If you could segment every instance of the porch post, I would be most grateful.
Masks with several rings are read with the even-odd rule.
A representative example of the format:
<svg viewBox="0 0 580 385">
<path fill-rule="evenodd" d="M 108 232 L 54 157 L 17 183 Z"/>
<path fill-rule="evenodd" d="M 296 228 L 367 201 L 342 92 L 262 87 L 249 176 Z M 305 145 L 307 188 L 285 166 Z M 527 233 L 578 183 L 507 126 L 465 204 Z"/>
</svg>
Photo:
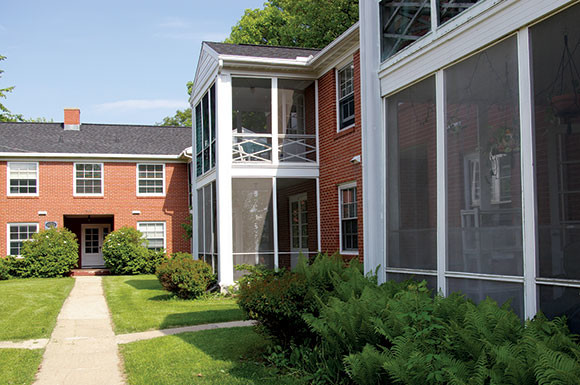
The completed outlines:
<svg viewBox="0 0 580 385">
<path fill-rule="evenodd" d="M 227 74 L 218 74 L 216 82 L 217 116 L 216 125 L 217 155 L 216 170 L 217 174 L 216 181 L 217 192 L 216 196 L 217 208 L 218 265 L 219 286 L 226 287 L 232 285 L 234 281 L 232 218 L 232 182 L 231 178 L 232 158 L 232 89 L 231 76 Z"/>
</svg>

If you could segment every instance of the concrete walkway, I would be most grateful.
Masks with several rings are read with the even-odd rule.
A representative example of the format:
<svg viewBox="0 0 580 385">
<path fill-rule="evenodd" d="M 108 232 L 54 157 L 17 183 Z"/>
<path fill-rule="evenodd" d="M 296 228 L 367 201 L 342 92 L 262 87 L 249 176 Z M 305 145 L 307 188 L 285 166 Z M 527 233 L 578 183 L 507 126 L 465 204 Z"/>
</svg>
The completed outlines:
<svg viewBox="0 0 580 385">
<path fill-rule="evenodd" d="M 96 276 L 88 277 L 75 277 L 75 284 L 69 296 L 65 302 L 57 319 L 56 326 L 48 343 L 35 384 L 40 385 L 85 385 L 100 384 L 113 385 L 124 384 L 122 364 L 119 356 L 110 316 L 103 292 L 101 277 Z"/>
</svg>

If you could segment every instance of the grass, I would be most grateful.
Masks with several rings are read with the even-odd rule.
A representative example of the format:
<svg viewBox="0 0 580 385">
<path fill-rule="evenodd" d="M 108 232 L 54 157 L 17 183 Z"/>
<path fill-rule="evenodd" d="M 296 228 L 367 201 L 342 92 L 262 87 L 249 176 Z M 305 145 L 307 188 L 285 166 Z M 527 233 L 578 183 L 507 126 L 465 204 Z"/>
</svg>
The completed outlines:
<svg viewBox="0 0 580 385">
<path fill-rule="evenodd" d="M 33 350 L 19 349 L 0 349 L 0 384 L 9 385 L 31 384 L 33 381 L 36 373 L 41 362 L 44 349 Z"/>
<path fill-rule="evenodd" d="M 157 279 L 154 275 L 141 275 L 137 276 L 107 276 L 102 278 L 106 297 L 112 316 L 116 334 L 176 327 L 239 320 L 244 318 L 234 299 L 228 298 L 220 298 L 189 300 L 182 300 L 163 290 Z"/>
<path fill-rule="evenodd" d="M 74 284 L 74 278 L 33 278 L 31 279 L 19 279 L 0 281 L 0 340 L 18 340 L 42 338 L 49 338 L 56 322 L 56 318 L 65 300 Z"/>
<path fill-rule="evenodd" d="M 120 350 L 124 360 L 128 383 L 132 385 L 154 384 L 158 385 L 203 384 L 274 384 L 279 385 L 304 383 L 298 378 L 280 375 L 273 369 L 267 368 L 258 361 L 267 343 L 264 339 L 247 326 L 242 328 L 218 329 L 163 337 L 121 345 Z"/>
</svg>

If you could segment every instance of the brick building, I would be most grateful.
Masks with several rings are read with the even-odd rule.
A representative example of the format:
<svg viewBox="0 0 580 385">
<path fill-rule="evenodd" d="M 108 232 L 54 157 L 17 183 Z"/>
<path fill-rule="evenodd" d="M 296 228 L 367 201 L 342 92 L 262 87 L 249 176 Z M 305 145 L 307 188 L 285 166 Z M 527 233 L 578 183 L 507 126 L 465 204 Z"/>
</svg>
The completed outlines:
<svg viewBox="0 0 580 385">
<path fill-rule="evenodd" d="M 0 123 L 0 218 L 0 255 L 18 255 L 23 241 L 39 230 L 51 227 L 66 227 L 76 234 L 79 241 L 79 268 L 103 267 L 101 245 L 106 233 L 125 226 L 138 228 L 149 241 L 149 248 L 164 248 L 169 253 L 190 250 L 190 244 L 181 225 L 189 220 L 188 175 L 191 138 L 190 128 L 128 125 L 81 124 L 79 109 L 66 109 L 64 123 Z"/>
<path fill-rule="evenodd" d="M 207 42 L 203 43 L 190 101 L 194 116 L 194 145 L 193 155 L 195 166 L 193 197 L 194 231 L 193 254 L 215 266 L 221 285 L 231 285 L 239 275 L 233 266 L 241 263 L 290 268 L 295 265 L 300 254 L 308 256 L 320 252 L 339 253 L 347 258 L 363 258 L 361 134 L 360 76 L 358 23 L 322 50 L 252 45 L 241 45 Z"/>
</svg>

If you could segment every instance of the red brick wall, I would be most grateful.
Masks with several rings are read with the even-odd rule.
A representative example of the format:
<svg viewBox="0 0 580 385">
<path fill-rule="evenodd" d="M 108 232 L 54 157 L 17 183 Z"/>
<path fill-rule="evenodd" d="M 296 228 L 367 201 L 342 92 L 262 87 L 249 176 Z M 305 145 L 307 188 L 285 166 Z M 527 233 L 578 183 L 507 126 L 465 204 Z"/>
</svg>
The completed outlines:
<svg viewBox="0 0 580 385">
<path fill-rule="evenodd" d="M 361 141 L 360 67 L 359 50 L 353 56 L 354 67 L 355 117 L 355 123 L 352 127 L 337 133 L 337 96 L 336 73 L 335 69 L 328 72 L 319 79 L 319 129 L 320 161 L 320 202 L 322 243 L 321 248 L 323 252 L 334 253 L 340 250 L 339 196 L 338 189 L 340 184 L 356 181 L 357 187 L 357 196 L 358 238 L 359 260 L 363 260 L 363 224 L 362 199 L 363 189 L 361 164 L 353 164 L 349 161 L 355 156 L 362 154 Z"/>
<path fill-rule="evenodd" d="M 44 221 L 56 221 L 60 228 L 63 224 L 65 215 L 114 215 L 114 230 L 126 226 L 136 227 L 139 221 L 166 221 L 166 244 L 168 253 L 180 251 L 190 252 L 190 242 L 184 238 L 184 231 L 180 225 L 189 219 L 187 167 L 185 163 L 167 163 L 165 167 L 166 197 L 136 197 L 136 163 L 124 162 L 104 162 L 104 197 L 73 197 L 73 162 L 43 161 L 39 162 L 39 197 L 7 197 L 7 161 L 0 161 L 0 256 L 5 255 L 7 250 L 7 223 L 22 222 L 39 223 L 39 229 L 44 229 Z M 47 211 L 47 216 L 39 216 L 37 211 Z M 132 215 L 133 210 L 141 210 L 141 215 Z"/>
</svg>

